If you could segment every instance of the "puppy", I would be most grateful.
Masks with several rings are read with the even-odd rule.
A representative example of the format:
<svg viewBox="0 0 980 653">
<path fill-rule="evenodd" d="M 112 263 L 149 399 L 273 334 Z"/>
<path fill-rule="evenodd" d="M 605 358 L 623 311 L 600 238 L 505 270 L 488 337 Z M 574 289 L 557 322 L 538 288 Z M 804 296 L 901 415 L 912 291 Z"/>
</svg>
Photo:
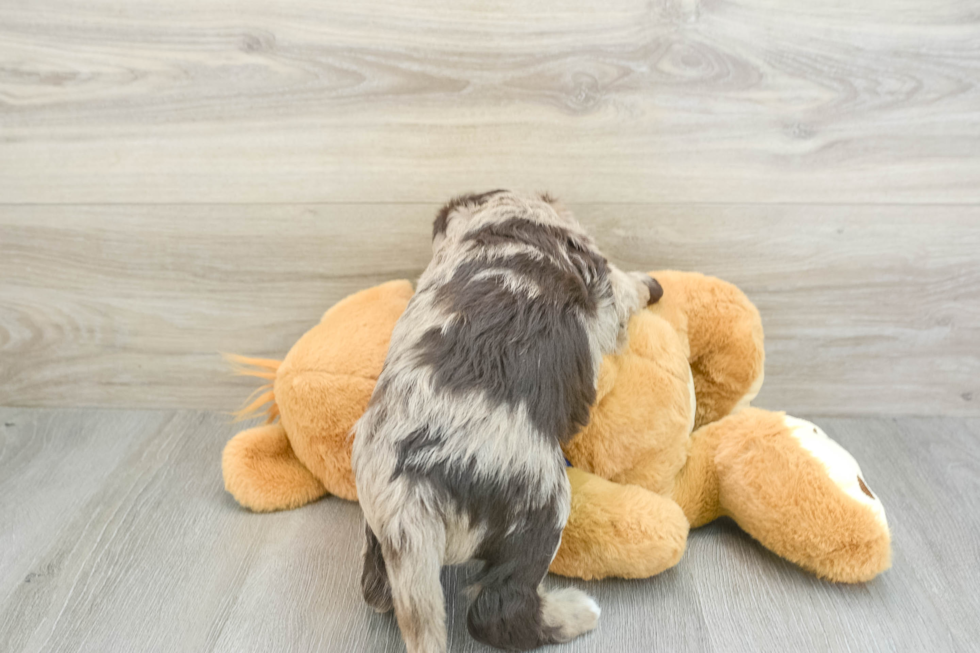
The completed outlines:
<svg viewBox="0 0 980 653">
<path fill-rule="evenodd" d="M 629 316 L 661 297 L 660 285 L 644 274 L 626 274 L 607 262 L 574 218 L 549 197 L 497 191 L 455 198 L 438 213 L 433 232 L 433 259 L 418 282 L 416 293 L 394 329 L 387 357 L 367 410 L 354 428 L 353 461 L 358 495 L 367 523 L 362 589 L 366 602 L 381 612 L 393 608 L 409 653 L 443 653 L 446 649 L 445 612 L 440 567 L 478 558 L 486 563 L 474 586 L 466 624 L 473 637 L 493 646 L 517 651 L 570 640 L 595 627 L 600 610 L 589 597 L 573 588 L 547 593 L 540 587 L 557 550 L 570 510 L 570 492 L 561 447 L 587 423 L 602 357 L 623 345 Z"/>
</svg>

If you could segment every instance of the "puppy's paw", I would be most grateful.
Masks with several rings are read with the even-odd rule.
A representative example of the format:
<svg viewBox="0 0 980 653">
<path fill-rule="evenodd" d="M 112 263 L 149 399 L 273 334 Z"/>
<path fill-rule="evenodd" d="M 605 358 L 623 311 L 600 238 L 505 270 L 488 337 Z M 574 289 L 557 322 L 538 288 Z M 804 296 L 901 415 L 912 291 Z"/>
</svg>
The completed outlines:
<svg viewBox="0 0 980 653">
<path fill-rule="evenodd" d="M 601 611 L 599 607 L 592 598 L 575 588 L 567 588 L 545 594 L 542 598 L 542 618 L 543 624 L 549 631 L 555 643 L 570 641 L 596 627 Z"/>
</svg>

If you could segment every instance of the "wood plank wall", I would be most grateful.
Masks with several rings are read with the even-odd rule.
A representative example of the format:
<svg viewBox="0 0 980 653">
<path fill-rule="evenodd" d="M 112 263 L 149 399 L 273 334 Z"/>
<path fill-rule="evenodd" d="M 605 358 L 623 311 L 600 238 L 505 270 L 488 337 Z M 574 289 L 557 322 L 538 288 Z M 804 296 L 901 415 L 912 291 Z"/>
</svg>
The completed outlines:
<svg viewBox="0 0 980 653">
<path fill-rule="evenodd" d="M 502 186 L 548 190 L 568 201 L 614 260 L 631 267 L 696 269 L 737 282 L 763 310 L 770 358 L 760 405 L 803 413 L 980 414 L 980 15 L 972 2 L 747 0 L 483 1 L 179 0 L 163 3 L 146 0 L 36 0 L 0 4 L 0 405 L 235 408 L 252 384 L 226 375 L 217 350 L 278 357 L 328 306 L 349 292 L 390 278 L 416 276 L 427 262 L 429 222 L 439 204 L 454 193 Z"/>
</svg>

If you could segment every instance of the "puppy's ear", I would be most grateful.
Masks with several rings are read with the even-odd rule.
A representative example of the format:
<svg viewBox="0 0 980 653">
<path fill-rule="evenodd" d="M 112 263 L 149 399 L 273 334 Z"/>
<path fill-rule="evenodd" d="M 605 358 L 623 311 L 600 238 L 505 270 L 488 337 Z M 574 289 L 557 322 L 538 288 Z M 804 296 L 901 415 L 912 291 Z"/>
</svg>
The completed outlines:
<svg viewBox="0 0 980 653">
<path fill-rule="evenodd" d="M 648 276 L 646 277 L 645 282 L 649 291 L 649 299 L 647 305 L 649 306 L 658 302 L 663 296 L 664 292 L 662 287 L 657 280 L 652 277 Z"/>
</svg>

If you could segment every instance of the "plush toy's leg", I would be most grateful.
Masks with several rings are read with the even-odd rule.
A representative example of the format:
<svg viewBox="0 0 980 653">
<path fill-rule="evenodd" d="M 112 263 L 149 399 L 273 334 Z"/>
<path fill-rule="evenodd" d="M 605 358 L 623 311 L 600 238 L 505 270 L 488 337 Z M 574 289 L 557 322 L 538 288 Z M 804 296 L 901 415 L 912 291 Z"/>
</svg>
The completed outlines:
<svg viewBox="0 0 980 653">
<path fill-rule="evenodd" d="M 679 506 L 669 499 L 636 486 L 614 483 L 578 469 L 568 468 L 568 474 L 572 489 L 571 511 L 558 552 L 550 567 L 552 573 L 591 580 L 607 577 L 644 578 L 657 574 L 677 564 L 685 549 L 689 526 Z"/>
<path fill-rule="evenodd" d="M 698 429 L 692 434 L 687 462 L 676 478 L 672 494 L 673 498 L 682 509 L 692 529 L 713 521 L 723 515 L 719 495 L 718 476 L 715 461 L 718 445 L 724 435 L 740 422 L 735 416 L 731 416 Z"/>
<path fill-rule="evenodd" d="M 763 329 L 759 313 L 743 292 L 733 285 L 719 279 L 696 273 L 669 271 L 650 272 L 664 288 L 664 297 L 648 310 L 665 318 L 689 343 L 689 357 L 697 396 L 696 427 L 702 426 L 749 405 L 761 389 L 764 373 Z"/>
<path fill-rule="evenodd" d="M 241 505 L 258 512 L 293 509 L 315 500 L 326 494 L 326 489 L 294 455 L 285 431 L 280 424 L 270 424 L 249 429 L 239 433 L 227 443 L 223 455 L 222 464 L 225 487 Z"/>
<path fill-rule="evenodd" d="M 732 516 L 742 528 L 769 549 L 824 578 L 839 582 L 861 582 L 870 580 L 890 566 L 890 536 L 882 504 L 870 489 L 854 459 L 841 447 L 813 424 L 781 414 L 755 409 L 748 409 L 707 427 L 714 438 L 714 468 L 718 478 L 713 485 L 710 481 L 710 445 L 702 452 L 703 476 L 711 498 L 703 503 L 720 507 L 702 512 L 700 523 L 714 511 Z"/>
</svg>

